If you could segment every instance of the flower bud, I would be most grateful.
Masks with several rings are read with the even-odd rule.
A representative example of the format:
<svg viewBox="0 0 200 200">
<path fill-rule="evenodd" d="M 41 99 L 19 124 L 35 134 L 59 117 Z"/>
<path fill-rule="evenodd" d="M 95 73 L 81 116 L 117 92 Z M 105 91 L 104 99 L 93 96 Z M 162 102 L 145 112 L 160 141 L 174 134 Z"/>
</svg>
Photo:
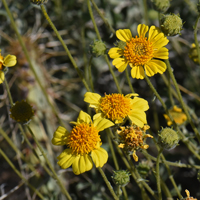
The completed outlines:
<svg viewBox="0 0 200 200">
<path fill-rule="evenodd" d="M 48 2 L 48 0 L 32 0 L 30 1 L 34 4 L 38 4 L 37 5 L 43 4 Z"/>
<path fill-rule="evenodd" d="M 180 30 L 181 32 L 183 24 L 182 20 L 179 15 L 171 14 L 167 14 L 169 15 L 163 15 L 161 19 L 161 28 L 163 32 L 166 36 L 174 36 L 178 34 L 180 35 Z"/>
<path fill-rule="evenodd" d="M 158 11 L 158 12 L 165 13 L 168 9 L 170 6 L 170 1 L 168 0 L 152 0 L 153 6 L 154 4 L 154 9 Z"/>
<path fill-rule="evenodd" d="M 190 48 L 189 55 L 190 59 L 194 61 L 194 62 L 198 64 L 199 63 L 197 49 L 196 50 L 196 45 L 193 43 Z M 200 50 L 200 46 L 199 44 L 199 48 Z"/>
<path fill-rule="evenodd" d="M 114 173 L 112 177 L 113 180 L 116 185 L 121 186 L 126 186 L 130 181 L 130 173 L 126 170 L 116 170 L 118 171 L 114 171 Z"/>
<path fill-rule="evenodd" d="M 140 162 L 138 166 L 137 165 L 137 169 L 142 178 L 145 179 L 147 176 L 153 164 L 151 161 L 145 160 L 147 161 L 144 161 Z"/>
<path fill-rule="evenodd" d="M 90 46 L 90 52 L 94 57 L 98 57 L 105 54 L 107 49 L 105 43 L 100 40 L 94 40 L 92 44 Z"/>
<path fill-rule="evenodd" d="M 162 129 L 158 135 L 159 135 L 158 139 L 158 143 L 160 147 L 165 149 L 170 150 L 174 148 L 178 145 L 179 139 L 178 133 L 172 129 L 170 128 L 165 128 L 163 129 Z"/>
<path fill-rule="evenodd" d="M 23 100 L 20 102 L 17 101 L 14 105 L 10 110 L 11 114 L 10 115 L 11 118 L 18 122 L 22 123 L 26 123 L 32 118 L 34 114 L 34 110 L 33 110 L 31 105 L 26 102 L 26 101 Z"/>
</svg>

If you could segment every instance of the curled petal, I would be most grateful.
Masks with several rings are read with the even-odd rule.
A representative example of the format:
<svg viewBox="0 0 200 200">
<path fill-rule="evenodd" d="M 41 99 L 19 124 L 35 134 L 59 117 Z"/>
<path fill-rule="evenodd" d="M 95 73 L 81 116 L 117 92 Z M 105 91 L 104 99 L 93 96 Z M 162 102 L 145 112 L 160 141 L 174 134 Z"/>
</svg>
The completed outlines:
<svg viewBox="0 0 200 200">
<path fill-rule="evenodd" d="M 129 41 L 132 37 L 131 31 L 128 29 L 120 29 L 116 31 L 116 35 L 118 39 L 125 42 Z"/>
<path fill-rule="evenodd" d="M 82 111 L 81 110 L 77 119 L 77 123 L 83 123 L 84 122 L 88 124 L 92 121 L 90 115 L 85 112 Z"/>
<path fill-rule="evenodd" d="M 7 67 L 11 67 L 15 65 L 16 65 L 17 59 L 16 61 L 16 56 L 12 55 L 7 55 L 4 59 L 3 65 Z"/>
<path fill-rule="evenodd" d="M 123 50 L 117 47 L 114 47 L 110 49 L 108 53 L 111 59 L 112 58 L 114 58 L 112 59 L 117 58 L 123 55 Z"/>
<path fill-rule="evenodd" d="M 90 103 L 90 107 L 96 108 L 100 101 L 101 97 L 99 94 L 90 92 L 86 92 L 84 96 L 85 97 L 84 100 L 85 102 Z"/>
<path fill-rule="evenodd" d="M 163 72 L 165 72 L 167 68 L 165 63 L 162 61 L 154 59 L 152 59 L 152 60 L 148 62 L 148 66 L 151 66 L 151 68 L 157 68 L 157 73 L 163 74 Z"/>
<path fill-rule="evenodd" d="M 69 133 L 67 131 L 64 127 L 59 126 L 55 132 L 54 133 L 52 141 L 52 144 L 60 146 L 61 145 L 65 145 L 66 143 L 66 138 Z"/>
<path fill-rule="evenodd" d="M 0 84 L 3 83 L 3 82 L 5 78 L 4 71 L 3 73 L 0 69 Z"/>
<path fill-rule="evenodd" d="M 91 152 L 91 156 L 94 163 L 96 167 L 103 167 L 103 165 L 107 162 L 108 158 L 108 154 L 107 151 L 102 148 L 97 148 L 99 149 L 96 149 Z"/>
<path fill-rule="evenodd" d="M 149 34 L 148 39 L 151 43 L 155 37 L 160 33 L 161 33 L 161 31 L 158 27 L 152 26 L 151 25 L 149 32 Z"/>
<path fill-rule="evenodd" d="M 119 72 L 123 72 L 126 68 L 128 64 L 128 63 L 125 58 L 115 58 L 112 63 L 118 70 Z"/>
</svg>

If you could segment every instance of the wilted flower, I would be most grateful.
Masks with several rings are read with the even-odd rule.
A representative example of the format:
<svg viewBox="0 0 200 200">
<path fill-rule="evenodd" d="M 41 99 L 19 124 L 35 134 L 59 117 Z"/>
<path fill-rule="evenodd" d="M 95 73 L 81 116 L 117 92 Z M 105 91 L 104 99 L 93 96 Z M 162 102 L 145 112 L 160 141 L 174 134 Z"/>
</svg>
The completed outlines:
<svg viewBox="0 0 200 200">
<path fill-rule="evenodd" d="M 129 94 L 125 96 L 122 94 L 117 94 L 105 95 L 105 97 L 101 97 L 100 95 L 96 93 L 86 92 L 85 96 L 84 101 L 91 104 L 89 106 L 95 109 L 97 114 L 93 117 L 98 118 L 106 118 L 116 123 L 122 123 L 125 118 L 128 117 L 132 122 L 140 127 L 143 127 L 146 122 L 147 124 L 145 111 L 149 109 L 148 102 L 145 100 L 141 98 L 135 97 L 139 95 L 135 93 Z M 134 97 L 133 99 L 131 98 Z"/>
<path fill-rule="evenodd" d="M 100 138 L 99 131 L 102 131 L 107 128 L 114 125 L 112 122 L 106 119 L 101 120 L 96 118 L 92 123 L 91 117 L 85 112 L 81 111 L 78 117 L 77 122 L 70 122 L 76 125 L 69 133 L 64 127 L 59 126 L 55 132 L 52 140 L 52 144 L 57 145 L 67 145 L 67 149 L 66 149 L 57 157 L 59 161 L 58 160 L 58 165 L 64 169 L 69 168 L 72 164 L 73 172 L 77 175 L 83 173 L 92 169 L 94 161 L 95 167 L 102 167 L 107 162 L 108 156 L 107 152 L 102 148 L 100 147 L 102 143 Z"/>
</svg>

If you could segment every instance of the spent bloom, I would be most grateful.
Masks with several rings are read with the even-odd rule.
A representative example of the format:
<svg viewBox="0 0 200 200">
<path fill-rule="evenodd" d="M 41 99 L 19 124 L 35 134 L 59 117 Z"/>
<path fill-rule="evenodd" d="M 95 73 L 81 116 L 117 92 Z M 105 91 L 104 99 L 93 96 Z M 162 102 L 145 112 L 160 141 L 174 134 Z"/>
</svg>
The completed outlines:
<svg viewBox="0 0 200 200">
<path fill-rule="evenodd" d="M 185 113 L 183 112 L 181 108 L 178 108 L 175 104 L 175 106 L 172 107 L 174 108 L 169 109 L 169 112 L 172 117 L 177 124 L 180 125 L 184 123 L 187 119 L 187 117 Z M 167 121 L 167 125 L 170 126 L 173 124 L 168 115 L 166 114 L 164 114 L 164 116 Z"/>
<path fill-rule="evenodd" d="M 140 149 L 146 149 L 150 146 L 145 143 L 145 139 L 148 137 L 154 138 L 150 134 L 146 134 L 146 129 L 147 131 L 150 127 L 147 125 L 146 125 L 142 128 L 136 125 L 130 125 L 132 126 L 120 127 L 121 130 L 117 130 L 117 132 L 119 135 L 119 148 L 123 148 L 126 153 L 131 154 L 136 162 L 138 161 L 138 157 L 136 154 L 136 150 Z"/>
<path fill-rule="evenodd" d="M 101 97 L 99 94 L 90 92 L 86 92 L 85 96 L 84 101 L 91 104 L 89 106 L 95 109 L 97 114 L 93 117 L 98 118 L 106 118 L 114 122 L 115 123 L 122 123 L 127 116 L 132 122 L 140 127 L 143 127 L 145 123 L 146 124 L 147 124 L 146 115 L 145 111 L 149 109 L 148 102 L 145 100 L 141 98 L 137 97 L 139 95 L 135 93 L 129 94 L 128 93 L 125 97 L 123 94 L 117 94 L 117 93 L 106 95 L 105 93 L 105 97 Z"/>
<path fill-rule="evenodd" d="M 120 41 L 118 46 L 110 49 L 108 53 L 111 58 L 114 59 L 112 63 L 118 70 L 119 72 L 123 72 L 126 68 L 129 63 L 131 70 L 131 77 L 139 79 L 144 79 L 145 74 L 150 77 L 157 73 L 163 74 L 166 69 L 166 64 L 159 59 L 168 59 L 168 49 L 164 46 L 168 44 L 169 40 L 163 34 L 160 29 L 154 26 L 149 27 L 143 24 L 138 24 L 137 31 L 139 36 L 133 37 L 131 31 L 128 29 L 120 29 L 116 31 L 116 36 Z M 149 33 L 148 38 L 144 37 L 149 29 Z"/>
<path fill-rule="evenodd" d="M 187 197 L 182 200 L 198 200 L 196 198 L 190 197 L 190 192 L 186 189 L 185 191 L 187 195 Z"/>
<path fill-rule="evenodd" d="M 59 166 L 64 169 L 68 168 L 72 165 L 73 170 L 74 174 L 78 175 L 92 169 L 94 161 L 95 167 L 102 167 L 107 162 L 108 156 L 107 152 L 102 148 L 100 147 L 102 143 L 100 138 L 99 131 L 103 131 L 105 129 L 114 125 L 112 122 L 106 119 L 101 120 L 96 118 L 92 123 L 91 116 L 81 110 L 77 119 L 77 122 L 70 122 L 76 125 L 74 127 L 69 133 L 64 127 L 59 126 L 55 132 L 52 140 L 52 144 L 60 146 L 63 145 L 67 145 L 67 149 L 66 149 L 57 157 L 59 161 L 58 162 Z"/>
<path fill-rule="evenodd" d="M 3 71 L 5 67 L 14 67 L 12 66 L 16 65 L 16 56 L 12 55 L 8 55 L 4 58 L 1 54 L 1 49 L 0 51 L 0 84 L 3 83 L 3 82 L 5 78 L 5 76 L 4 71 Z"/>
</svg>

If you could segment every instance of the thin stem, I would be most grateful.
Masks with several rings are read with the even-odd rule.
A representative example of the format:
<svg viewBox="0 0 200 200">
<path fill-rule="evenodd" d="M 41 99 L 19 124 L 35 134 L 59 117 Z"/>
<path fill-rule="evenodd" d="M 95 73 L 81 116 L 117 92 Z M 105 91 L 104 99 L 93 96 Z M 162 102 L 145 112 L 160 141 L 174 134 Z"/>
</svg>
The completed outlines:
<svg viewBox="0 0 200 200">
<path fill-rule="evenodd" d="M 180 102 L 187 117 L 187 119 L 192 127 L 194 131 L 199 142 L 200 144 L 200 136 L 198 131 L 193 122 L 187 109 L 184 102 L 183 103 L 183 99 L 182 97 L 177 83 L 171 68 L 171 66 L 169 62 L 169 60 L 164 61 L 166 62 L 167 68 L 171 78 L 176 89 L 178 96 L 180 100 Z"/>
<path fill-rule="evenodd" d="M 160 150 L 157 157 L 156 168 L 156 176 L 157 188 L 158 192 L 159 200 L 162 200 L 161 185 L 160 178 L 159 167 L 160 157 L 162 153 L 163 149 L 160 149 Z"/>
<path fill-rule="evenodd" d="M 115 200 L 119 200 L 119 199 L 116 195 L 112 187 L 105 174 L 103 171 L 99 166 L 98 169 L 107 186 L 110 192 Z"/>
<path fill-rule="evenodd" d="M 89 61 L 88 74 L 89 72 L 89 80 L 92 92 L 94 92 L 94 88 L 92 78 L 92 72 L 91 68 L 93 56 L 92 55 Z"/>
<path fill-rule="evenodd" d="M 58 177 L 53 167 L 49 161 L 42 147 L 38 141 L 34 134 L 29 126 L 30 125 L 26 125 L 27 129 L 28 129 L 37 145 L 41 152 L 44 157 L 44 158 L 52 172 L 54 176 L 62 190 L 66 197 L 70 200 L 72 200 L 71 196 L 69 194 L 64 186 Z"/>
<path fill-rule="evenodd" d="M 136 93 L 135 92 L 131 83 L 130 78 L 127 67 L 125 70 L 126 76 L 127 81 L 129 86 L 132 93 Z"/>
<path fill-rule="evenodd" d="M 48 14 L 47 13 L 45 8 L 43 4 L 40 5 L 40 6 L 43 13 L 46 19 L 55 33 L 57 37 L 60 41 L 66 52 L 73 66 L 77 72 L 77 73 L 81 79 L 87 91 L 90 91 L 89 87 L 86 81 L 77 65 L 70 52 L 68 49 L 67 45 L 65 43 L 57 30 L 55 26 L 51 20 Z"/>
<path fill-rule="evenodd" d="M 200 14 L 199 14 L 195 23 L 194 30 L 194 36 L 196 48 L 197 52 L 199 65 L 200 65 L 200 52 L 199 45 L 197 37 L 198 26 L 197 28 L 198 24 L 198 22 L 200 18 Z"/>
<path fill-rule="evenodd" d="M 12 162 L 2 150 L 0 147 L 0 153 L 11 167 L 18 176 L 32 189 L 41 199 L 45 199 L 43 196 L 35 187 L 28 183 L 28 182 L 23 176 L 16 168 Z"/>
<path fill-rule="evenodd" d="M 148 25 L 148 13 L 147 4 L 146 0 L 143 0 L 143 12 L 145 24 Z"/>
<path fill-rule="evenodd" d="M 95 9 L 101 18 L 104 22 L 106 26 L 110 29 L 113 34 L 115 34 L 115 31 L 112 27 L 108 22 L 107 19 L 105 19 L 103 15 L 94 1 L 95 0 L 91 0 L 92 3 Z"/>
<path fill-rule="evenodd" d="M 168 86 L 169 97 L 172 107 L 174 106 L 174 102 L 172 94 L 172 90 L 170 82 L 170 76 L 168 72 L 168 78 L 169 88 Z"/>
<path fill-rule="evenodd" d="M 9 86 L 7 81 L 5 77 L 4 81 L 6 89 L 8 96 L 11 106 L 12 107 L 14 105 L 11 93 L 10 92 Z"/>
<path fill-rule="evenodd" d="M 90 0 L 87 0 L 87 4 L 90 16 L 94 27 L 95 31 L 97 35 L 97 37 L 100 41 L 101 39 L 101 37 L 99 32 L 95 21 L 94 18 L 92 10 L 90 3 Z"/>
<path fill-rule="evenodd" d="M 20 44 L 22 48 L 26 58 L 29 64 L 29 66 L 31 69 L 44 95 L 47 101 L 51 107 L 59 122 L 61 124 L 64 126 L 64 124 L 60 118 L 58 114 L 58 112 L 55 107 L 56 106 L 52 104 L 49 98 L 45 88 L 43 86 L 32 64 L 30 57 L 28 53 L 28 51 L 22 38 L 19 32 L 12 15 L 10 11 L 6 2 L 6 0 L 2 0 L 3 3 L 7 13 L 10 19 L 12 26 L 12 27 L 14 30 L 16 34 Z"/>
</svg>

